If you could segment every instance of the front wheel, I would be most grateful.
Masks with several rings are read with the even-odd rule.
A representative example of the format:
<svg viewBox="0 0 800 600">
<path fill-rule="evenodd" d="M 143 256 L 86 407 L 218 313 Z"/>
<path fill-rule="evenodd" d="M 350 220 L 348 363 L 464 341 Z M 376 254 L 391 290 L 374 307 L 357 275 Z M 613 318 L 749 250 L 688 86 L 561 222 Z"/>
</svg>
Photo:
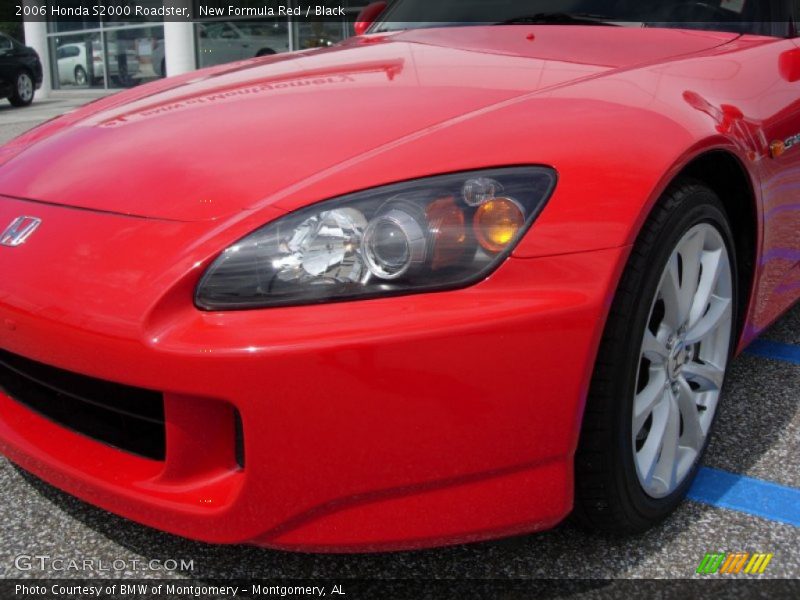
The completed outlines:
<svg viewBox="0 0 800 600">
<path fill-rule="evenodd" d="M 589 394 L 576 461 L 575 516 L 586 525 L 610 531 L 632 533 L 645 530 L 670 514 L 686 495 L 707 446 L 734 343 L 737 314 L 737 273 L 732 233 L 725 210 L 715 193 L 700 183 L 686 180 L 673 186 L 658 203 L 639 236 L 617 292 L 601 344 Z"/>
<path fill-rule="evenodd" d="M 88 78 L 87 74 L 85 70 L 82 66 L 77 66 L 75 70 L 74 77 L 76 85 L 82 87 L 88 85 Z"/>
<path fill-rule="evenodd" d="M 35 86 L 31 75 L 26 71 L 21 71 L 16 76 L 14 88 L 12 94 L 9 98 L 9 102 L 16 107 L 22 107 L 30 105 L 33 101 L 35 93 Z"/>
</svg>

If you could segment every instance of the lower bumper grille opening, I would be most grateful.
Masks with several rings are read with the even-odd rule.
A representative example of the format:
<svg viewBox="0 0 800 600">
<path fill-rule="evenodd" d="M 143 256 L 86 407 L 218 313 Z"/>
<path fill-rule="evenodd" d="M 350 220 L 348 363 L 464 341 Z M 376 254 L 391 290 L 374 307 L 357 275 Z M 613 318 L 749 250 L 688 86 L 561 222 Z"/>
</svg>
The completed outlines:
<svg viewBox="0 0 800 600">
<path fill-rule="evenodd" d="M 164 420 L 164 405 L 162 393 L 126 386 L 80 375 L 52 367 L 0 350 L 0 389 L 12 399 L 62 426 L 92 439 L 145 458 L 164 461 L 166 452 L 166 434 Z"/>
<path fill-rule="evenodd" d="M 234 416 L 235 454 L 235 459 L 237 464 L 240 469 L 245 469 L 244 435 L 243 426 L 241 415 L 237 409 Z"/>
</svg>

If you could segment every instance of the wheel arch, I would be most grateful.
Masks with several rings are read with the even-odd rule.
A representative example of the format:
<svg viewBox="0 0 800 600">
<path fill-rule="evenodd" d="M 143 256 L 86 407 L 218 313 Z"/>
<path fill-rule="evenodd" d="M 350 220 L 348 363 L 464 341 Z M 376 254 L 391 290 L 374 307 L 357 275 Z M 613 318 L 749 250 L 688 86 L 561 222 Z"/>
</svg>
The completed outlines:
<svg viewBox="0 0 800 600">
<path fill-rule="evenodd" d="M 724 140 L 703 141 L 681 156 L 656 184 L 642 207 L 640 214 L 628 233 L 627 252 L 623 254 L 609 288 L 609 296 L 612 300 L 617 293 L 626 266 L 630 259 L 630 254 L 648 218 L 659 200 L 671 186 L 682 179 L 692 179 L 706 185 L 717 194 L 727 211 L 735 240 L 745 240 L 744 244 L 737 243 L 736 248 L 739 306 L 735 334 L 740 346 L 755 295 L 756 275 L 762 235 L 762 216 L 759 207 L 761 199 L 755 176 L 749 172 L 741 157 L 727 145 L 730 141 Z M 603 333 L 607 325 L 609 315 L 606 311 L 595 332 L 595 349 L 587 363 L 585 380 L 587 390 L 592 379 Z M 578 423 L 584 422 L 586 404 L 580 408 Z M 576 432 L 576 445 L 580 433 Z M 612 306 L 609 300 L 607 310 Z"/>
<path fill-rule="evenodd" d="M 740 309 L 736 332 L 737 338 L 741 337 L 754 294 L 754 285 L 760 236 L 759 200 L 752 180 L 747 170 L 739 158 L 733 153 L 723 149 L 707 151 L 691 159 L 669 183 L 682 179 L 692 179 L 702 183 L 714 191 L 725 206 L 736 243 L 737 276 L 739 284 L 738 292 Z"/>
</svg>

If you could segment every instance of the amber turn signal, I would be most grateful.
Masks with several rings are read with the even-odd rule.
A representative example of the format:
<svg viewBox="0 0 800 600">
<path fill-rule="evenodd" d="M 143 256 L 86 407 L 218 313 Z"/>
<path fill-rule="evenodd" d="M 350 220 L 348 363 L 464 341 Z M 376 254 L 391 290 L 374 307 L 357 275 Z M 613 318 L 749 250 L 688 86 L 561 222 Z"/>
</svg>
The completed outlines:
<svg viewBox="0 0 800 600">
<path fill-rule="evenodd" d="M 783 155 L 786 151 L 786 144 L 781 141 L 773 141 L 770 146 L 770 151 L 772 158 L 777 158 Z"/>
<path fill-rule="evenodd" d="M 520 230 L 524 227 L 525 221 L 524 213 L 517 203 L 510 199 L 501 197 L 493 199 L 481 205 L 477 210 L 474 217 L 474 230 L 478 241 L 483 248 L 490 252 L 494 253 L 503 252 L 515 239 Z"/>
</svg>

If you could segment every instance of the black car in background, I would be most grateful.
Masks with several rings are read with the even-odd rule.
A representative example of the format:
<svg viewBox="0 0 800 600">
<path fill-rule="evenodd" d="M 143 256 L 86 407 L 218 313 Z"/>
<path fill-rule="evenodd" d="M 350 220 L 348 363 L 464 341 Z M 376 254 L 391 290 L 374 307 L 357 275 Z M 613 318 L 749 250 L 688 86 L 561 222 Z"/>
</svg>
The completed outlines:
<svg viewBox="0 0 800 600">
<path fill-rule="evenodd" d="M 43 78 L 42 64 L 36 51 L 31 48 L 25 46 L 7 35 L 0 33 L 0 98 L 7 98 L 12 105 L 19 107 L 30 105 L 34 98 L 35 90 L 41 86 Z"/>
</svg>

